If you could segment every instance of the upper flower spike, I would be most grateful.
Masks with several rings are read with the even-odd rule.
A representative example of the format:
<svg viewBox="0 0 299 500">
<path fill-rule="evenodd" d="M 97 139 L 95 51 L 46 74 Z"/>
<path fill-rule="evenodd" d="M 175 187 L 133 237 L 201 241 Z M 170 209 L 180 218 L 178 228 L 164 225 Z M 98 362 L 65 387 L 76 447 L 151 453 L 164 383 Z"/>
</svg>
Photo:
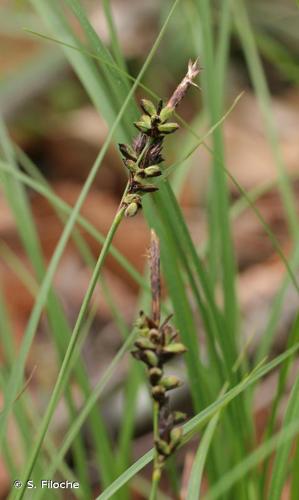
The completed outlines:
<svg viewBox="0 0 299 500">
<path fill-rule="evenodd" d="M 165 108 L 161 99 L 157 106 L 147 99 L 141 100 L 141 107 L 144 113 L 134 125 L 140 132 L 138 136 L 133 141 L 132 145 L 119 144 L 119 148 L 123 157 L 123 162 L 129 172 L 129 183 L 126 196 L 123 201 L 126 216 L 134 216 L 142 205 L 142 197 L 145 193 L 157 191 L 159 187 L 154 184 L 147 183 L 162 174 L 161 163 L 163 162 L 162 149 L 165 136 L 174 132 L 179 128 L 178 124 L 169 120 L 172 116 L 176 108 L 187 92 L 188 88 L 192 85 L 197 86 L 193 81 L 199 72 L 199 67 L 197 61 L 193 62 L 189 61 L 187 73 L 172 95 Z"/>
<path fill-rule="evenodd" d="M 200 68 L 197 59 L 194 63 L 190 60 L 188 64 L 188 69 L 187 73 L 172 95 L 167 104 L 166 107 L 174 110 L 179 104 L 186 94 L 188 89 L 192 85 L 197 87 L 199 86 L 193 82 L 194 78 L 200 73 Z"/>
</svg>

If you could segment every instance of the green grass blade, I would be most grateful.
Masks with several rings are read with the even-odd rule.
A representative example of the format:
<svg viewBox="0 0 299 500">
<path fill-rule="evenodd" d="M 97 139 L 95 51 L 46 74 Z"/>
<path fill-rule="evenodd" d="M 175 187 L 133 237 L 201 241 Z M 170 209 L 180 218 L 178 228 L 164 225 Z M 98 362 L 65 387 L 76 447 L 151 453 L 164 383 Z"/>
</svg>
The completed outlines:
<svg viewBox="0 0 299 500">
<path fill-rule="evenodd" d="M 199 139 L 199 143 L 189 152 L 187 157 L 192 154 L 201 143 L 209 153 L 215 157 L 215 158 L 241 194 L 243 199 L 242 207 L 244 207 L 245 202 L 249 205 L 256 215 L 270 239 L 274 248 L 277 252 L 285 266 L 289 276 L 298 291 L 298 284 L 292 268 L 297 266 L 295 265 L 290 265 L 287 258 L 284 254 L 278 241 L 261 214 L 254 204 L 255 197 L 253 201 L 236 179 L 225 166 L 222 161 L 217 155 L 217 153 L 204 141 L 205 135 L 201 139 L 196 132 L 188 127 L 188 129 L 193 135 Z M 208 134 L 218 126 L 233 108 L 235 104 L 241 96 L 240 94 L 228 111 L 208 132 Z M 183 159 L 173 165 L 171 168 L 180 164 Z M 263 193 L 263 191 L 257 193 L 258 195 Z M 294 256 L 294 262 L 297 262 L 296 258 Z"/>
<path fill-rule="evenodd" d="M 81 55 L 86 56 L 99 62 L 103 64 L 114 71 L 123 78 L 134 83 L 136 78 L 130 74 L 126 71 L 120 68 L 113 60 L 111 61 L 105 57 L 102 57 L 96 54 L 84 46 L 80 46 L 69 43 L 65 41 L 52 36 L 46 35 L 43 33 L 26 28 L 23 28 L 25 32 L 46 41 L 52 42 L 62 47 L 70 49 L 81 53 Z M 139 82 L 138 87 L 143 89 L 147 94 L 153 98 L 158 100 L 157 96 L 154 92 L 141 82 Z"/>
<path fill-rule="evenodd" d="M 298 420 L 290 423 L 279 432 L 248 455 L 245 460 L 244 460 L 236 466 L 215 485 L 204 498 L 204 500 L 215 500 L 220 497 L 234 485 L 238 481 L 243 478 L 263 460 L 276 450 L 279 454 L 283 448 L 291 446 L 291 440 L 299 433 L 299 423 Z M 281 498 L 279 495 L 272 498 Z M 257 499 L 256 495 L 252 497 Z M 271 496 L 268 498 L 272 500 Z M 253 492 L 253 495 L 257 494 Z"/>
<path fill-rule="evenodd" d="M 294 357 L 289 357 L 283 364 L 280 370 L 278 379 L 276 392 L 271 408 L 267 423 L 266 428 L 264 435 L 264 440 L 265 440 L 271 437 L 274 431 L 275 427 L 277 413 L 279 406 L 281 400 L 284 394 L 285 389 L 289 372 L 294 361 Z M 298 342 L 299 332 L 299 315 L 297 315 L 290 334 L 288 340 L 287 347 L 289 348 L 297 342 Z M 260 487 L 261 495 L 263 495 L 268 474 L 269 460 L 266 460 L 263 465 L 261 476 Z"/>
<path fill-rule="evenodd" d="M 15 353 L 16 349 L 16 345 L 11 324 L 9 318 L 7 310 L 5 299 L 3 295 L 1 280 L 0 282 L 0 336 L 1 344 L 3 351 L 4 359 L 9 362 L 14 358 Z"/>
<path fill-rule="evenodd" d="M 234 176 L 233 177 L 227 169 L 226 171 L 227 174 L 232 181 L 238 188 L 239 191 L 246 200 L 255 214 L 259 221 L 263 227 L 271 242 L 273 246 L 283 263 L 287 271 L 289 276 L 293 283 L 298 293 L 299 293 L 299 285 L 297 281 L 296 277 L 289 263 L 287 258 L 282 250 L 280 245 L 276 237 L 267 224 L 264 219 L 260 212 L 256 207 L 251 201 L 246 192 L 241 186 L 238 182 Z M 210 148 L 206 145 L 207 149 Z"/>
<path fill-rule="evenodd" d="M 0 241 L 0 255 L 12 272 L 17 275 L 27 288 L 33 296 L 36 296 L 38 292 L 38 285 L 35 279 L 32 274 L 25 265 L 16 255 L 4 241 Z"/>
<path fill-rule="evenodd" d="M 108 123 L 112 123 L 116 116 L 116 109 L 113 102 L 111 92 L 105 80 L 101 78 L 97 67 L 94 62 L 79 51 L 75 51 L 65 46 L 63 49 L 67 57 L 70 61 L 79 77 L 85 86 L 87 93 L 93 95 L 94 105 Z M 43 0 L 30 0 L 30 2 L 43 20 L 45 25 L 60 36 L 63 36 L 65 42 L 80 48 L 83 46 L 76 35 L 75 35 L 68 22 L 66 16 L 62 15 L 61 8 L 57 0 L 53 0 L 50 2 Z M 117 124 L 114 130 L 122 142 L 127 138 L 120 119 Z M 105 58 L 106 51 L 100 54 Z"/>
<path fill-rule="evenodd" d="M 186 500 L 194 500 L 200 498 L 200 494 L 202 478 L 204 467 L 208 453 L 214 434 L 216 430 L 220 415 L 220 411 L 213 416 L 213 417 L 209 423 L 203 435 L 194 460 L 191 471 L 186 498 Z"/>
<path fill-rule="evenodd" d="M 112 103 L 116 111 L 120 108 L 123 101 L 126 97 L 129 90 L 128 81 L 124 77 L 122 72 L 111 68 L 110 71 L 105 63 L 106 62 L 114 63 L 113 58 L 100 39 L 90 23 L 86 14 L 79 0 L 65 0 L 76 16 L 88 40 L 96 55 L 97 53 L 105 62 L 101 67 L 104 78 L 104 83 L 102 78 L 101 81 L 101 85 L 105 85 L 105 90 L 106 96 L 111 94 L 110 102 Z M 122 118 L 124 125 L 125 135 L 127 130 L 131 130 L 133 132 L 132 124 L 136 118 L 137 107 L 132 97 L 126 113 Z"/>
<path fill-rule="evenodd" d="M 40 245 L 36 231 L 29 204 L 23 186 L 13 177 L 6 174 L 3 179 L 7 197 L 14 213 L 19 233 L 28 256 L 34 268 L 37 277 L 39 281 L 43 278 L 45 270 Z M 49 295 L 46 302 L 48 314 L 49 322 L 55 337 L 58 354 L 62 354 L 63 344 L 62 345 L 63 338 L 69 334 L 68 324 L 62 308 L 58 300 L 51 289 L 49 287 Z M 13 148 L 5 128 L 4 123 L 0 120 L 0 140 L 4 156 L 8 159 L 15 170 L 17 169 Z M 82 459 L 84 452 L 80 436 L 75 444 L 76 448 L 76 454 L 81 463 L 86 463 Z M 73 408 L 72 396 L 69 392 L 66 396 L 70 417 L 72 416 Z M 87 483 L 82 475 L 82 486 L 87 489 Z M 8 391 L 6 394 L 6 400 L 12 399 L 12 395 Z M 1 417 L 5 424 L 6 407 Z M 19 385 L 22 380 L 22 372 L 20 372 L 20 376 Z M 4 424 L 2 437 L 4 435 L 5 426 Z M 16 398 L 16 391 L 13 396 Z M 82 466 L 80 471 L 83 472 Z"/>
<path fill-rule="evenodd" d="M 22 398 L 18 399 L 14 406 L 14 412 L 15 420 L 18 426 L 18 430 L 22 438 L 26 451 L 31 443 L 32 428 L 36 427 L 38 418 L 34 404 L 28 393 L 23 393 Z M 0 290 L 0 331 L 4 346 L 7 346 L 4 351 L 6 363 L 12 365 L 15 353 L 15 346 L 13 345 L 14 337 L 12 333 L 12 329 L 10 323 L 10 319 L 6 309 L 4 299 Z M 4 458 L 11 473 L 11 479 L 15 479 L 18 475 L 17 465 L 14 462 L 13 457 L 10 456 L 10 446 L 5 441 L 3 444 L 3 452 Z M 45 445 L 45 450 L 50 457 L 54 457 L 56 453 L 56 449 L 52 441 L 48 436 Z M 63 477 L 74 481 L 75 479 L 71 472 L 65 464 L 60 464 L 59 471 Z M 39 463 L 39 469 L 44 470 L 47 468 L 43 456 Z M 6 380 L 3 376 L 1 380 L 3 393 L 6 386 Z M 45 472 L 41 472 L 37 471 L 36 480 L 39 477 L 45 477 Z M 16 273 L 22 265 L 19 261 L 16 267 Z M 78 497 L 82 498 L 83 491 L 76 492 Z M 18 259 L 15 256 L 15 261 Z M 27 280 L 25 280 L 25 287 Z M 22 278 L 24 273 L 22 272 Z"/>
<path fill-rule="evenodd" d="M 31 453 L 28 458 L 28 461 L 22 483 L 25 484 L 30 477 L 48 429 L 51 420 L 60 397 L 66 385 L 70 372 L 71 362 L 74 355 L 86 312 L 99 277 L 109 247 L 115 233 L 124 215 L 124 207 L 117 214 L 111 226 L 97 262 L 86 293 L 83 300 L 75 326 L 66 352 L 48 405 L 37 435 L 35 444 Z M 17 493 L 16 498 L 21 499 L 24 495 L 25 491 L 23 488 Z"/>
<path fill-rule="evenodd" d="M 107 383 L 110 379 L 117 368 L 120 361 L 124 355 L 131 347 L 137 333 L 133 330 L 108 366 L 98 383 L 96 385 L 93 391 L 85 402 L 77 417 L 73 422 L 68 431 L 52 462 L 51 463 L 47 472 L 49 479 L 53 476 L 79 431 L 86 420 L 90 412 L 99 399 Z M 39 499 L 40 495 L 36 498 Z"/>
<path fill-rule="evenodd" d="M 275 65 L 276 65 L 282 75 L 286 76 L 288 80 L 292 82 L 297 86 L 299 83 L 299 71 L 298 67 L 297 58 L 293 56 L 283 44 L 283 43 L 271 36 L 265 33 L 256 33 L 256 42 L 260 51 L 262 55 Z"/>
<path fill-rule="evenodd" d="M 15 179 L 8 175 L 3 175 L 3 185 L 5 193 L 15 217 L 17 227 L 27 254 L 30 259 L 35 265 L 36 275 L 41 276 L 44 270 L 40 245 L 38 240 L 29 205 L 25 192 L 21 184 Z M 8 161 L 13 169 L 17 169 L 14 153 L 11 143 L 3 121 L 0 117 L 0 142 L 2 153 L 2 157 Z"/>
<path fill-rule="evenodd" d="M 282 198 L 290 229 L 293 236 L 298 237 L 299 233 L 299 229 L 293 191 L 286 175 L 284 162 L 281 150 L 274 117 L 272 112 L 271 99 L 266 80 L 257 49 L 255 39 L 253 34 L 245 5 L 243 0 L 234 1 L 233 6 L 234 18 L 247 62 L 253 84 L 255 88 L 264 120 L 266 132 L 278 173 Z"/>
<path fill-rule="evenodd" d="M 183 443 L 188 441 L 197 433 L 200 428 L 220 410 L 221 410 L 232 401 L 240 394 L 246 390 L 286 360 L 290 356 L 299 350 L 299 344 L 297 344 L 286 351 L 270 362 L 252 372 L 251 374 L 221 397 L 206 408 L 184 425 L 184 438 Z M 98 496 L 96 500 L 106 500 L 110 498 L 125 484 L 149 463 L 150 463 L 153 458 L 153 450 L 150 450 L 144 455 L 112 483 L 102 494 Z"/>
<path fill-rule="evenodd" d="M 0 160 L 0 170 L 4 171 L 18 179 L 23 183 L 42 195 L 52 204 L 54 208 L 59 210 L 62 214 L 70 215 L 72 211 L 72 207 L 55 194 L 55 192 L 43 183 L 38 183 L 30 177 L 23 173 L 18 171 L 12 170 L 9 164 Z M 112 245 L 110 248 L 110 253 L 120 265 L 137 284 L 146 289 L 149 289 L 148 284 L 123 255 Z M 77 223 L 90 235 L 102 245 L 106 237 L 101 233 L 86 219 L 82 216 L 78 215 Z M 19 156 L 24 160 L 23 155 Z M 25 165 L 24 163 L 24 168 L 28 168 Z"/>
<path fill-rule="evenodd" d="M 111 46 L 112 53 L 116 62 L 117 62 L 118 66 L 125 71 L 127 71 L 126 63 L 121 49 L 115 24 L 112 13 L 110 0 L 103 0 L 103 7 L 109 31 Z"/>
<path fill-rule="evenodd" d="M 291 442 L 285 442 L 280 448 L 276 455 L 271 475 L 271 479 L 268 498 L 272 500 L 279 500 L 281 497 L 281 492 L 285 482 L 287 474 L 287 467 L 290 457 Z M 282 424 L 282 428 L 285 429 L 294 424 L 298 424 L 299 414 L 299 378 L 298 376 L 291 392 L 286 410 L 285 416 Z"/>
<path fill-rule="evenodd" d="M 123 416 L 124 416 L 122 425 L 120 430 L 118 442 L 118 460 L 119 466 L 118 468 L 120 472 L 124 471 L 129 461 L 132 444 L 132 438 L 134 431 L 134 427 L 136 416 L 136 406 L 138 393 L 142 383 L 144 382 L 144 374 L 140 366 L 136 362 L 135 360 L 131 360 L 129 373 L 128 374 L 124 391 Z"/>
<path fill-rule="evenodd" d="M 95 500 L 107 500 L 113 498 L 116 492 L 117 492 L 133 477 L 148 464 L 153 460 L 154 455 L 153 450 L 150 450 L 142 457 L 130 467 L 122 474 L 102 493 Z"/>
<path fill-rule="evenodd" d="M 291 487 L 290 500 L 297 500 L 299 488 L 299 479 L 298 475 L 299 463 L 299 455 L 298 438 L 297 438 L 295 447 L 295 451 L 291 467 Z"/>
<path fill-rule="evenodd" d="M 219 267 L 219 255 L 222 263 L 222 271 L 221 275 L 224 303 L 225 319 L 229 333 L 233 339 L 236 333 L 238 318 L 238 312 L 235 287 L 235 265 L 228 212 L 229 208 L 227 183 L 223 169 L 219 168 L 219 164 L 213 160 L 213 172 L 211 182 L 211 198 L 209 208 L 211 219 L 209 225 L 211 238 L 209 247 L 211 256 L 216 256 L 210 263 L 210 272 L 215 276 L 215 268 Z M 227 48 L 221 55 L 223 64 L 216 71 L 215 67 L 216 55 L 212 31 L 212 23 L 210 2 L 206 0 L 195 0 L 192 11 L 194 21 L 199 28 L 196 35 L 200 37 L 202 63 L 206 70 L 202 72 L 201 82 L 203 87 L 203 98 L 211 123 L 217 122 L 222 112 L 223 104 L 220 100 L 222 94 L 218 92 L 218 86 L 224 86 L 224 71 L 227 59 Z M 224 148 L 221 128 L 217 128 L 213 135 L 213 148 L 221 159 L 224 164 Z M 227 46 L 230 30 L 225 29 L 226 44 Z M 219 254 L 215 254 L 216 247 L 220 250 Z"/>
<path fill-rule="evenodd" d="M 283 305 L 284 297 L 290 283 L 290 277 L 288 272 L 287 272 L 277 293 L 274 298 L 270 313 L 268 317 L 267 324 L 262 336 L 260 344 L 258 350 L 256 354 L 256 359 L 259 360 L 270 350 L 273 339 L 275 332 L 275 327 L 279 319 Z M 291 269 L 296 269 L 299 264 L 299 240 L 297 240 L 295 246 L 293 253 L 289 260 Z"/>
</svg>

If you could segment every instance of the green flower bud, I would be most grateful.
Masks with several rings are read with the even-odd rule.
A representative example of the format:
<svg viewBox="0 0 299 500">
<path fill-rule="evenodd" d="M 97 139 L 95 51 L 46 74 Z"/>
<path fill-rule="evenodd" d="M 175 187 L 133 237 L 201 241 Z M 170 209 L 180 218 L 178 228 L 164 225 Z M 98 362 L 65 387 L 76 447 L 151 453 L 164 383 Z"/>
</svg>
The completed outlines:
<svg viewBox="0 0 299 500">
<path fill-rule="evenodd" d="M 144 122 L 147 126 L 151 127 L 151 118 L 147 115 L 143 115 L 142 114 L 141 119 L 140 121 Z"/>
<path fill-rule="evenodd" d="M 180 126 L 176 123 L 163 123 L 165 124 L 161 124 L 158 126 L 158 130 L 162 133 L 165 134 L 169 134 L 175 132 L 179 127 Z"/>
<path fill-rule="evenodd" d="M 147 350 L 143 352 L 143 358 L 144 362 L 150 366 L 154 367 L 158 365 L 158 358 L 156 354 L 152 351 L 151 350 Z"/>
<path fill-rule="evenodd" d="M 137 194 L 127 194 L 124 199 L 124 203 L 129 204 L 133 202 L 135 202 L 139 205 L 141 206 L 141 197 Z"/>
<path fill-rule="evenodd" d="M 135 174 L 134 177 L 134 181 L 139 184 L 143 184 L 144 176 L 145 175 L 141 176 L 137 174 Z"/>
<path fill-rule="evenodd" d="M 137 167 L 136 166 L 136 162 L 132 160 L 129 159 L 125 161 L 125 164 L 128 169 L 132 172 L 135 172 Z"/>
<path fill-rule="evenodd" d="M 139 207 L 137 203 L 135 202 L 131 202 L 127 207 L 125 211 L 125 216 L 127 217 L 131 217 L 135 216 L 138 211 Z"/>
<path fill-rule="evenodd" d="M 150 130 L 150 126 L 149 128 L 144 122 L 134 122 L 135 127 L 142 132 L 146 133 Z"/>
<path fill-rule="evenodd" d="M 160 385 L 158 385 L 153 387 L 152 388 L 152 396 L 156 402 L 157 401 L 160 402 L 164 400 L 165 394 L 166 391 L 164 387 Z"/>
<path fill-rule="evenodd" d="M 144 132 L 148 132 L 151 128 L 152 126 L 150 117 L 147 115 L 142 115 L 141 119 L 133 124 L 141 131 Z"/>
<path fill-rule="evenodd" d="M 136 175 L 143 179 L 145 176 L 145 169 L 141 168 L 137 168 L 136 173 Z"/>
<path fill-rule="evenodd" d="M 177 411 L 176 410 L 173 414 L 175 424 L 179 424 L 183 422 L 187 419 L 187 415 L 183 412 Z"/>
<path fill-rule="evenodd" d="M 149 337 L 152 342 L 155 343 L 160 339 L 160 334 L 158 330 L 159 329 L 152 328 L 149 332 Z"/>
<path fill-rule="evenodd" d="M 167 376 L 162 379 L 161 382 L 160 382 L 167 391 L 178 387 L 182 384 L 180 380 L 175 376 Z"/>
<path fill-rule="evenodd" d="M 145 338 L 141 337 L 143 338 L 138 338 L 135 342 L 135 346 L 139 348 L 140 349 L 144 350 L 149 349 L 154 349 L 155 347 L 154 345 L 149 339 Z"/>
<path fill-rule="evenodd" d="M 160 454 L 166 457 L 170 455 L 171 451 L 170 447 L 167 442 L 161 439 L 160 439 L 154 444 L 156 444 L 156 448 L 159 454 Z"/>
<path fill-rule="evenodd" d="M 145 99 L 142 99 L 141 102 L 141 106 L 143 110 L 147 115 L 151 116 L 156 114 L 156 108 L 154 104 L 149 100 Z"/>
<path fill-rule="evenodd" d="M 142 328 L 147 327 L 147 319 L 145 314 L 144 311 L 140 311 L 139 313 L 139 317 L 136 319 L 135 324 L 137 328 Z"/>
<path fill-rule="evenodd" d="M 163 123 L 167 121 L 172 115 L 174 111 L 175 110 L 166 106 L 161 111 L 159 117 L 160 115 L 160 121 Z"/>
<path fill-rule="evenodd" d="M 145 175 L 148 177 L 154 177 L 159 176 L 161 175 L 161 171 L 159 166 L 157 165 L 151 165 L 153 166 L 146 167 L 144 170 Z"/>
<path fill-rule="evenodd" d="M 149 334 L 149 328 L 147 327 L 142 327 L 144 328 L 139 328 L 139 335 L 143 337 L 146 337 L 147 338 Z"/>
<path fill-rule="evenodd" d="M 154 367 L 149 369 L 149 376 L 150 382 L 152 385 L 156 385 L 159 381 L 162 375 L 162 371 L 161 369 L 157 367 Z"/>
<path fill-rule="evenodd" d="M 187 351 L 186 347 L 181 343 L 175 343 L 167 345 L 163 348 L 163 352 L 170 354 L 181 354 Z"/>
<path fill-rule="evenodd" d="M 176 427 L 172 429 L 170 433 L 170 448 L 172 452 L 180 443 L 182 437 L 183 431 L 182 427 Z"/>
</svg>

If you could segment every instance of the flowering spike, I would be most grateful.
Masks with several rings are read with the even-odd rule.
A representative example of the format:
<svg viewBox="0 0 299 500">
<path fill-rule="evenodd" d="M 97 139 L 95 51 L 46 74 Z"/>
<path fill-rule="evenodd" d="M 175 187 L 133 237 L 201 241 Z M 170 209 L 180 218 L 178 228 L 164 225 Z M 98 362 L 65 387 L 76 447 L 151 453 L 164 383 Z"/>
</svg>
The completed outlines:
<svg viewBox="0 0 299 500">
<path fill-rule="evenodd" d="M 160 285 L 160 247 L 158 237 L 152 229 L 151 235 L 150 258 L 150 267 L 152 302 L 152 309 L 150 317 L 141 312 L 137 321 L 139 329 L 139 334 L 135 343 L 135 349 L 132 354 L 135 358 L 144 362 L 148 367 L 147 372 L 151 390 L 151 394 L 157 413 L 158 424 L 155 428 L 154 439 L 156 453 L 155 455 L 153 475 L 160 475 L 166 460 L 175 450 L 181 442 L 182 428 L 176 426 L 185 420 L 186 416 L 183 412 L 171 412 L 167 392 L 181 386 L 181 381 L 174 375 L 164 376 L 164 365 L 171 358 L 186 351 L 185 345 L 176 341 L 178 333 L 170 324 L 171 315 L 161 322 L 160 313 L 160 302 L 161 298 Z"/>
<path fill-rule="evenodd" d="M 199 72 L 199 68 L 197 61 L 193 62 L 189 61 L 187 73 L 170 98 L 166 106 L 162 106 L 164 101 L 160 100 L 157 106 L 151 101 L 147 99 L 141 99 L 141 107 L 144 113 L 134 124 L 140 132 L 137 137 L 133 140 L 132 146 L 123 144 L 119 144 L 119 148 L 122 155 L 124 163 L 130 172 L 128 187 L 128 193 L 130 194 L 138 192 L 139 196 L 159 190 L 157 186 L 147 184 L 146 179 L 152 177 L 157 177 L 161 174 L 161 170 L 157 166 L 163 162 L 162 151 L 163 144 L 166 135 L 173 133 L 179 128 L 178 124 L 168 122 L 175 109 L 184 97 L 188 89 L 192 85 L 196 85 L 193 80 Z M 124 200 L 122 205 L 126 210 L 126 216 L 134 216 L 138 211 L 141 206 L 141 203 L 134 201 L 129 202 Z M 129 207 L 130 202 L 134 204 Z"/>
</svg>

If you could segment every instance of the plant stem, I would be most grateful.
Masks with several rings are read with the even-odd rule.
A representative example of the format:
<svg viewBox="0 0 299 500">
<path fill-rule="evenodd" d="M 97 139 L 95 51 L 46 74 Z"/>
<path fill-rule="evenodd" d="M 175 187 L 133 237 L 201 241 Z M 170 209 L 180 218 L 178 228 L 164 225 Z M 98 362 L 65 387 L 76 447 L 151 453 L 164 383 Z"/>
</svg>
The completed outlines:
<svg viewBox="0 0 299 500">
<path fill-rule="evenodd" d="M 152 485 L 151 489 L 150 500 L 156 500 L 157 496 L 158 486 L 160 480 L 161 474 L 161 473 L 157 459 L 158 459 L 158 454 L 156 450 L 155 451 L 152 479 Z M 159 405 L 157 401 L 154 401 L 153 406 L 153 432 L 154 444 L 159 438 L 159 428 L 158 424 L 159 410 Z"/>
<path fill-rule="evenodd" d="M 46 413 L 43 420 L 37 437 L 35 446 L 32 454 L 28 461 L 28 465 L 24 475 L 23 485 L 26 483 L 31 474 L 37 457 L 58 401 L 62 393 L 68 379 L 70 362 L 77 344 L 84 318 L 97 283 L 99 278 L 100 272 L 102 268 L 113 238 L 118 227 L 124 216 L 125 208 L 123 207 L 118 210 L 110 228 L 102 248 L 86 293 L 80 309 L 70 342 L 65 355 Z M 18 500 L 23 498 L 26 489 L 22 488 L 16 497 Z M 123 197 L 125 196 L 128 187 L 126 187 Z"/>
<path fill-rule="evenodd" d="M 153 427 L 154 441 L 159 437 L 158 432 L 158 418 L 159 406 L 157 401 L 154 401 L 153 406 Z"/>
<path fill-rule="evenodd" d="M 153 476 L 151 492 L 150 496 L 150 500 L 156 500 L 157 496 L 158 486 L 159 479 L 154 479 L 154 477 Z"/>
</svg>

